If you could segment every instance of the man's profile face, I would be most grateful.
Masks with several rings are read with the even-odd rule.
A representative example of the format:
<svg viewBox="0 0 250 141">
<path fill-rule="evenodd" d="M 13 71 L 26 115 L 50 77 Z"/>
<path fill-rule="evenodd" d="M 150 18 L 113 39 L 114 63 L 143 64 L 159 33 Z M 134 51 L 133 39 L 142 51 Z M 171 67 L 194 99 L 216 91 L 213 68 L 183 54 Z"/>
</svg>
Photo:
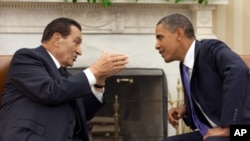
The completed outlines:
<svg viewBox="0 0 250 141">
<path fill-rule="evenodd" d="M 160 25 L 157 25 L 155 31 L 156 39 L 156 43 L 155 48 L 158 50 L 162 57 L 167 63 L 175 60 L 176 59 L 175 57 L 177 54 L 178 46 L 177 38 L 178 36 L 176 32 L 172 32 L 166 28 L 167 27 L 162 24 L 158 24 Z"/>
<path fill-rule="evenodd" d="M 77 27 L 73 26 L 71 26 L 71 31 L 70 35 L 69 35 L 65 38 L 61 37 L 59 41 L 59 48 L 58 48 L 60 53 L 59 54 L 59 61 L 61 65 L 61 66 L 65 67 L 69 66 L 73 66 L 74 61 L 76 61 L 77 57 L 77 56 L 82 54 L 81 46 L 80 46 L 82 42 L 82 36 L 81 32 Z"/>
</svg>

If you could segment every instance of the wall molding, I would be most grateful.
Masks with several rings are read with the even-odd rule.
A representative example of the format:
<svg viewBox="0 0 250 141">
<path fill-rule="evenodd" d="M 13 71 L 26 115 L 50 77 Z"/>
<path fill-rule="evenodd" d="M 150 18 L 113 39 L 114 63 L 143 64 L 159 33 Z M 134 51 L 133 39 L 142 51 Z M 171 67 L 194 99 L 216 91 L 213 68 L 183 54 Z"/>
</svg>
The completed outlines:
<svg viewBox="0 0 250 141">
<path fill-rule="evenodd" d="M 133 3 L 131 4 L 138 3 L 142 3 L 157 4 L 161 3 L 162 4 L 175 4 L 175 0 L 167 0 L 169 1 L 163 0 L 137 0 L 137 3 L 136 0 L 111 0 L 113 4 L 114 3 Z M 64 3 L 64 0 L 0 0 L 0 2 L 40 2 L 45 3 L 43 2 L 52 3 Z M 228 4 L 228 0 L 208 0 L 208 3 L 211 4 Z M 182 4 L 191 4 L 198 3 L 191 0 L 186 0 L 183 2 L 180 3 Z M 78 3 L 87 3 L 87 0 L 78 0 Z M 68 4 L 69 3 L 73 0 L 68 0 Z M 98 4 L 98 1 L 97 2 Z"/>
<path fill-rule="evenodd" d="M 200 5 L 196 3 L 180 4 L 175 4 L 170 2 L 165 4 L 159 0 L 154 1 L 154 3 L 150 3 L 145 0 L 143 2 L 139 0 L 138 3 L 132 3 L 125 0 L 117 1 L 119 0 L 114 1 L 110 7 L 104 7 L 99 3 L 95 3 L 97 4 L 82 2 L 77 3 L 65 2 L 59 2 L 59 0 L 51 0 L 49 3 L 44 0 L 21 0 L 17 1 L 0 1 L 0 33 L 41 33 L 48 22 L 55 18 L 63 16 L 73 18 L 80 22 L 84 33 L 110 33 L 108 34 L 116 33 L 139 34 L 154 34 L 155 25 L 160 18 L 172 13 L 182 13 L 191 19 L 195 26 L 197 34 L 203 34 L 204 36 L 215 37 L 212 31 L 213 26 L 212 23 L 213 16 L 212 11 L 216 8 L 216 4 Z M 218 0 L 220 5 L 227 2 L 227 0 Z M 126 1 L 126 3 L 122 3 L 121 1 Z"/>
</svg>

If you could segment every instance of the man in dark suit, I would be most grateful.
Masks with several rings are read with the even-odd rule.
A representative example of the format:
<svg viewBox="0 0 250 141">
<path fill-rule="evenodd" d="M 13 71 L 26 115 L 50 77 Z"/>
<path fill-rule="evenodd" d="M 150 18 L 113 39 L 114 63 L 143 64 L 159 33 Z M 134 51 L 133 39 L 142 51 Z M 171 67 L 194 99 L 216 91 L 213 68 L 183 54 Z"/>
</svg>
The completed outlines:
<svg viewBox="0 0 250 141">
<path fill-rule="evenodd" d="M 128 62 L 125 54 L 113 54 L 105 53 L 89 67 L 76 75 L 72 75 L 68 73 L 65 67 L 72 66 L 78 55 L 82 54 L 81 48 L 82 38 L 81 27 L 79 23 L 71 19 L 62 17 L 54 20 L 45 27 L 42 38 L 42 45 L 36 48 L 31 49 L 26 48 L 20 49 L 13 55 L 2 96 L 2 103 L 0 111 L 0 140 L 3 141 L 89 141 L 87 121 L 91 119 L 95 114 L 105 103 L 104 87 L 106 79 L 111 76 L 122 70 Z"/>
<path fill-rule="evenodd" d="M 198 41 L 196 39 L 192 23 L 184 16 L 180 14 L 173 14 L 163 18 L 157 23 L 156 30 L 156 37 L 157 41 L 155 47 L 159 52 L 166 63 L 174 61 L 180 61 L 180 72 L 184 89 L 184 104 L 178 107 L 175 107 L 169 110 L 168 115 L 169 124 L 177 128 L 179 119 L 184 119 L 185 123 L 193 129 L 196 130 L 194 132 L 167 137 L 164 141 L 229 141 L 230 129 L 230 125 L 236 124 L 250 124 L 250 116 L 249 118 L 250 109 L 249 70 L 247 66 L 239 56 L 235 53 L 224 43 L 215 39 L 209 39 Z"/>
</svg>

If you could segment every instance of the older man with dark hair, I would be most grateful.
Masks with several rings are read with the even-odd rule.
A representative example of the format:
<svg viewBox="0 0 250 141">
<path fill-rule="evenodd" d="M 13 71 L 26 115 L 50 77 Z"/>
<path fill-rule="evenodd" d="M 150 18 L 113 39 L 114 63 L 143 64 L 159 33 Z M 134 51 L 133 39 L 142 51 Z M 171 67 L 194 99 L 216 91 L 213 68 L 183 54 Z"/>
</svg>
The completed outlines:
<svg viewBox="0 0 250 141">
<path fill-rule="evenodd" d="M 113 54 L 105 53 L 89 67 L 78 74 L 72 75 L 65 69 L 73 64 L 77 60 L 77 56 L 82 54 L 81 46 L 82 40 L 81 25 L 72 19 L 62 17 L 54 20 L 47 25 L 43 33 L 42 44 L 36 48 L 23 48 L 16 51 L 11 62 L 5 84 L 4 90 L 2 96 L 2 105 L 0 111 L 0 125 L 1 129 L 0 136 L 0 141 L 89 141 L 88 127 L 87 123 L 105 103 L 105 95 L 104 90 L 105 84 L 105 80 L 109 77 L 124 69 L 129 60 L 125 54 Z"/>
</svg>

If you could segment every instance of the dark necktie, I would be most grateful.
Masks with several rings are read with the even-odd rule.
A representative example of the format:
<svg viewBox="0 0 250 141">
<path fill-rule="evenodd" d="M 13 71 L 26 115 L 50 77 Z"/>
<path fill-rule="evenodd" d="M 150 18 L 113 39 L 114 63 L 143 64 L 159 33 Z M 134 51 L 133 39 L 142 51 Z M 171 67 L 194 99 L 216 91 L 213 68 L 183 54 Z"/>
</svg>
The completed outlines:
<svg viewBox="0 0 250 141">
<path fill-rule="evenodd" d="M 189 75 L 189 71 L 188 66 L 187 68 L 184 64 L 183 66 L 183 78 L 185 87 L 189 100 L 191 111 L 194 123 L 199 130 L 202 135 L 204 136 L 207 132 L 209 128 L 208 126 L 201 122 L 194 108 L 193 102 L 190 89 L 190 83 L 189 79 L 190 79 Z"/>
<path fill-rule="evenodd" d="M 74 137 L 79 135 L 80 132 L 82 127 L 81 126 L 80 121 L 80 117 L 79 113 L 77 109 L 77 105 L 73 102 L 72 101 L 72 106 L 74 110 L 76 117 L 76 122 L 74 130 Z M 66 69 L 66 68 L 61 67 L 60 66 L 59 71 L 62 77 L 68 78 L 68 73 Z"/>
<path fill-rule="evenodd" d="M 66 68 L 61 67 L 60 66 L 59 71 L 61 75 L 62 76 L 66 78 L 68 77 L 68 74 Z"/>
</svg>

